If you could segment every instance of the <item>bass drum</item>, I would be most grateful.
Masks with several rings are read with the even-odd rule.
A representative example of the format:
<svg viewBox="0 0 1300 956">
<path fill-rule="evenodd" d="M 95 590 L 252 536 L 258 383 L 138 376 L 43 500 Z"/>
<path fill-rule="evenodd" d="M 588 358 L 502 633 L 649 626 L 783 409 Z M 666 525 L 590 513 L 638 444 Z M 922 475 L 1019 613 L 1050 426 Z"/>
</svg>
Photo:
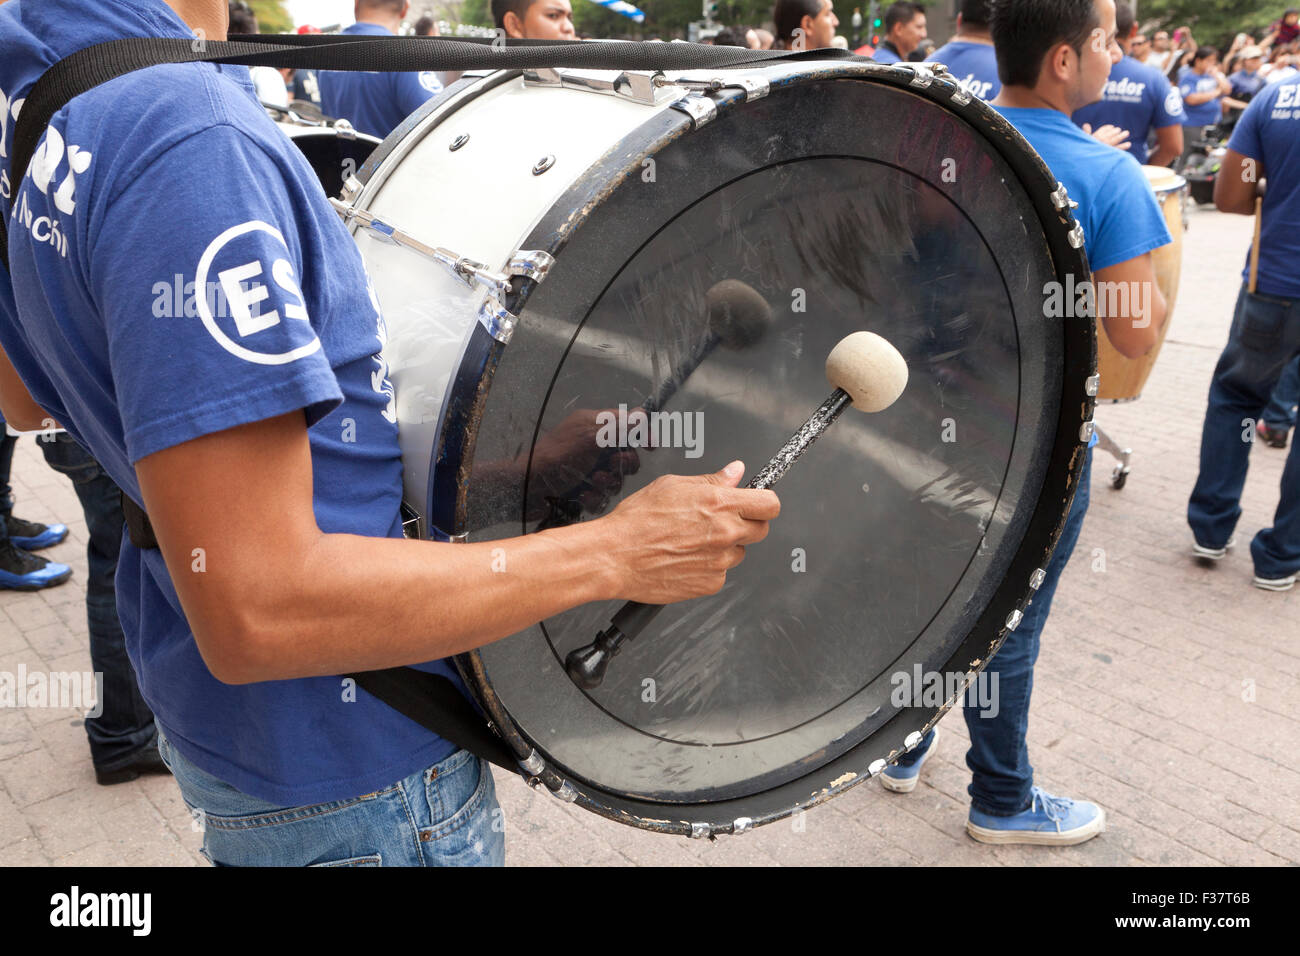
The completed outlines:
<svg viewBox="0 0 1300 956">
<path fill-rule="evenodd" d="M 356 174 L 381 141 L 375 137 L 356 131 L 348 122 L 339 120 L 330 125 L 302 125 L 289 122 L 276 122 L 305 156 L 319 180 L 327 196 L 338 196 L 348 179 Z"/>
<path fill-rule="evenodd" d="M 828 799 L 885 768 L 952 707 L 1019 617 L 1041 579 L 1079 478 L 1094 407 L 1095 336 L 1090 322 L 1045 319 L 1045 288 L 1089 277 L 1067 197 L 1014 129 L 952 82 L 926 69 L 833 61 L 664 77 L 551 71 L 466 78 L 389 137 L 336 207 L 351 222 L 389 328 L 385 355 L 396 394 L 410 528 L 438 541 L 505 539 L 597 513 L 663 474 L 710 472 L 739 457 L 755 472 L 829 393 L 823 362 L 838 339 L 863 328 L 884 335 L 907 358 L 911 379 L 899 402 L 879 415 L 845 414 L 781 481 L 782 514 L 717 596 L 671 605 L 614 661 L 602 687 L 584 691 L 565 674 L 565 655 L 593 639 L 622 601 L 582 606 L 457 659 L 467 683 L 532 782 L 601 815 L 655 831 L 702 836 L 743 831 Z M 590 435 L 598 410 L 625 411 L 666 393 L 667 431 L 622 453 Z M 718 346 L 710 321 L 719 297 L 769 322 L 758 339 Z"/>
<path fill-rule="evenodd" d="M 1187 181 L 1166 167 L 1142 166 L 1143 170 L 1162 210 L 1172 241 L 1152 252 L 1156 283 L 1167 303 L 1167 318 L 1156 346 L 1146 355 L 1131 360 L 1119 353 L 1103 334 L 1098 339 L 1100 381 L 1099 400 L 1113 402 L 1133 401 L 1139 398 L 1153 370 L 1171 324 L 1180 283 L 1187 198 Z"/>
</svg>

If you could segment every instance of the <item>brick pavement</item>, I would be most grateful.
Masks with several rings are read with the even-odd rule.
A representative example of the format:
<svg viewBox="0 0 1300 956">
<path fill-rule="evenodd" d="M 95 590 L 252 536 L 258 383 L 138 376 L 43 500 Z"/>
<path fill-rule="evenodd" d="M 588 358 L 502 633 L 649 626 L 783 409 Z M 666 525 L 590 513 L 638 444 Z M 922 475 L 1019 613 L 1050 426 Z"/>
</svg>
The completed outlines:
<svg viewBox="0 0 1300 956">
<path fill-rule="evenodd" d="M 1136 450 L 1133 473 L 1123 492 L 1108 488 L 1109 458 L 1097 452 L 1091 509 L 1074 559 L 1063 577 L 1038 666 L 1029 737 L 1038 780 L 1050 790 L 1095 799 L 1109 811 L 1108 833 L 1078 848 L 980 847 L 964 835 L 966 727 L 955 713 L 943 722 L 945 739 L 914 794 L 899 797 L 868 783 L 800 818 L 713 843 L 655 836 L 602 820 L 497 773 L 498 794 L 507 816 L 510 864 L 708 865 L 893 864 L 897 865 L 1300 864 L 1300 703 L 1300 591 L 1274 595 L 1250 587 L 1250 562 L 1244 549 L 1215 568 L 1201 568 L 1188 559 L 1184 507 L 1194 474 L 1207 384 L 1230 320 L 1241 254 L 1249 242 L 1250 220 L 1203 209 L 1191 211 L 1181 294 L 1171 335 L 1142 402 L 1101 408 L 1098 422 Z M 158 777 L 104 789 L 94 784 L 83 731 L 73 711 L 0 709 L 0 864 L 200 865 L 199 837 L 172 781 Z M 0 669 L 88 670 L 83 599 L 85 530 L 70 484 L 46 467 L 30 440 L 22 441 L 15 465 L 15 485 L 24 518 L 67 521 L 72 535 L 49 555 L 75 567 L 73 583 L 37 594 L 0 593 Z M 1255 448 L 1238 536 L 1244 542 L 1269 521 L 1284 457 L 1279 451 Z"/>
</svg>

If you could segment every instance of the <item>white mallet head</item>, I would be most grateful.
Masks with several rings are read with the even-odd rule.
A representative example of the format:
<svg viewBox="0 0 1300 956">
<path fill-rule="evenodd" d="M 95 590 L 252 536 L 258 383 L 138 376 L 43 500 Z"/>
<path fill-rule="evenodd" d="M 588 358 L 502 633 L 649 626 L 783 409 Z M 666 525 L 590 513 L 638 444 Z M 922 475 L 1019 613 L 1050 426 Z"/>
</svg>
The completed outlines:
<svg viewBox="0 0 1300 956">
<path fill-rule="evenodd" d="M 864 412 L 879 412 L 891 406 L 905 390 L 908 379 L 908 367 L 902 355 L 883 337 L 869 331 L 858 331 L 844 338 L 835 346 L 826 361 L 826 376 L 831 385 L 848 393 L 855 408 Z"/>
</svg>

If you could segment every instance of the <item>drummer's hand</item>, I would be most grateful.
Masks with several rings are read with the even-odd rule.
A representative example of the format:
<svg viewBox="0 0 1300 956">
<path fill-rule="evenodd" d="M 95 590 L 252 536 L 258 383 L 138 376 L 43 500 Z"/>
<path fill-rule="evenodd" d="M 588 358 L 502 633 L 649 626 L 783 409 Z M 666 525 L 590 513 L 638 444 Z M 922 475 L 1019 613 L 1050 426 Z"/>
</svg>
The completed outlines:
<svg viewBox="0 0 1300 956">
<path fill-rule="evenodd" d="M 781 506 L 774 491 L 736 488 L 744 473 L 743 463 L 735 462 L 716 474 L 697 476 L 663 476 L 621 502 L 607 518 L 611 556 L 623 577 L 621 597 L 649 604 L 662 604 L 717 593 L 725 583 L 727 571 L 743 561 L 745 546 L 763 540 L 768 532 L 769 522 L 778 516 Z"/>
<path fill-rule="evenodd" d="M 1082 130 L 1087 134 L 1107 145 L 1123 150 L 1130 150 L 1132 145 L 1128 140 L 1130 135 L 1128 131 L 1111 124 L 1105 124 L 1094 131 L 1089 123 L 1083 123 Z"/>
</svg>

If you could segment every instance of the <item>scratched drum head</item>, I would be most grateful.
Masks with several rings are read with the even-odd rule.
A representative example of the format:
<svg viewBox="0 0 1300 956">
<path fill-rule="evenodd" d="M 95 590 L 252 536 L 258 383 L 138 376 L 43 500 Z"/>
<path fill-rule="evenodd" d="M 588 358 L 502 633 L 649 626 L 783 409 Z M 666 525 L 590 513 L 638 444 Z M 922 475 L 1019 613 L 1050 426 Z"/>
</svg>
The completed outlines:
<svg viewBox="0 0 1300 956">
<path fill-rule="evenodd" d="M 443 423 L 439 451 L 447 522 L 474 541 L 506 538 L 571 521 L 591 520 L 661 475 L 711 473 L 737 457 L 756 471 L 829 394 L 824 359 L 840 338 L 864 328 L 888 338 L 909 362 L 909 386 L 895 405 L 880 414 L 846 413 L 777 485 L 783 513 L 718 595 L 669 606 L 613 660 L 602 687 L 583 691 L 565 673 L 563 658 L 605 628 L 622 601 L 582 606 L 461 658 L 462 668 L 492 720 L 540 783 L 612 819 L 670 833 L 735 832 L 821 801 L 877 771 L 956 701 L 902 700 L 902 685 L 919 671 L 973 677 L 1024 608 L 1063 522 L 1082 461 L 1096 351 L 1090 322 L 1045 319 L 1044 289 L 1088 271 L 1046 169 L 1007 124 L 948 83 L 917 89 L 909 71 L 843 65 L 816 70 L 776 69 L 764 99 L 724 90 L 715 120 L 694 126 L 684 111 L 664 110 L 606 152 L 538 221 L 522 247 L 554 255 L 549 274 L 511 300 L 519 315 L 508 345 L 462 359 L 461 416 Z M 614 444 L 637 445 L 617 422 L 676 378 L 682 381 L 662 405 L 655 448 L 641 440 L 617 490 L 595 495 L 592 454 L 555 457 L 574 415 L 613 412 Z M 770 324 L 756 342 L 710 348 L 709 290 L 742 284 L 770 310 Z"/>
</svg>

